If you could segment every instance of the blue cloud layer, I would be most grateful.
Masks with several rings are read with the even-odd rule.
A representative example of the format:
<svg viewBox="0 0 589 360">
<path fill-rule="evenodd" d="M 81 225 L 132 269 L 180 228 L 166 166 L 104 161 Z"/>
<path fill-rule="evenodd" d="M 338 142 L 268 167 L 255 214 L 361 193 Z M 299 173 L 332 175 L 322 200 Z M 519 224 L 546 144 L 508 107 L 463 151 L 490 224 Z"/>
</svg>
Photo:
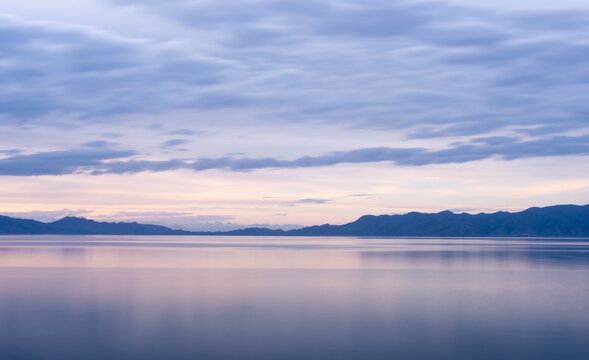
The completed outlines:
<svg viewBox="0 0 589 360">
<path fill-rule="evenodd" d="M 420 127 L 412 136 L 418 138 L 475 135 L 508 126 L 525 129 L 551 127 L 551 134 L 588 127 L 589 104 L 583 95 L 589 92 L 589 45 L 585 40 L 589 27 L 589 13 L 580 11 L 512 13 L 488 11 L 439 3 L 416 3 L 397 1 L 295 1 L 237 0 L 217 2 L 205 1 L 121 0 L 110 3 L 139 7 L 168 18 L 187 29 L 193 38 L 168 41 L 128 38 L 84 27 L 24 21 L 8 17 L 0 17 L 0 71 L 2 75 L 0 112 L 11 118 L 31 121 L 46 114 L 70 113 L 85 117 L 102 114 L 162 111 L 181 108 L 206 109 L 210 108 L 251 107 L 261 108 L 284 121 L 315 119 L 361 126 L 400 129 Z"/>
<path fill-rule="evenodd" d="M 252 84 L 254 103 L 265 102 L 255 94 L 259 86 L 269 87 L 273 106 L 282 105 L 286 109 L 283 115 L 293 118 L 320 118 L 366 126 L 397 128 L 426 125 L 436 128 L 441 124 L 450 125 L 444 132 L 429 131 L 431 137 L 478 134 L 507 126 L 540 126 L 559 122 L 563 131 L 587 127 L 589 107 L 582 94 L 589 89 L 589 66 L 585 59 L 589 51 L 589 46 L 584 39 L 589 27 L 589 13 L 585 11 L 521 12 L 515 13 L 484 11 L 478 9 L 437 3 L 414 3 L 403 1 L 338 1 L 330 0 L 302 1 L 236 0 L 229 2 L 153 1 L 119 0 L 115 3 L 142 5 L 197 30 L 207 29 L 226 41 L 221 45 L 226 57 L 241 60 L 250 67 L 250 75 L 265 74 L 266 81 Z M 264 58 L 264 68 L 252 62 Z M 240 11 L 227 11 L 237 7 Z"/>
<path fill-rule="evenodd" d="M 51 113 L 68 114 L 78 114 L 82 118 L 105 114 L 143 112 L 172 108 L 196 106 L 209 107 L 224 95 L 223 91 L 212 89 L 230 70 L 219 61 L 184 49 L 143 39 L 131 39 L 90 28 L 43 22 L 28 22 L 6 16 L 0 16 L 0 74 L 2 78 L 0 104 L 0 113 L 18 120 L 31 120 Z M 236 94 L 227 94 L 228 99 Z"/>
<path fill-rule="evenodd" d="M 216 169 L 231 171 L 249 171 L 263 169 L 290 168 L 305 168 L 331 166 L 342 164 L 355 164 L 385 162 L 405 166 L 422 166 L 435 164 L 462 163 L 493 158 L 508 160 L 548 156 L 589 155 L 589 135 L 582 136 L 555 136 L 540 140 L 520 141 L 516 138 L 501 137 L 478 138 L 466 143 L 456 143 L 451 147 L 439 150 L 420 148 L 390 148 L 386 147 L 368 148 L 328 153 L 323 155 L 301 157 L 291 160 L 287 160 L 269 157 L 261 158 L 247 158 L 230 156 L 215 158 L 175 159 L 156 161 L 129 158 L 137 154 L 132 151 L 116 150 L 99 147 L 92 147 L 63 151 L 44 152 L 25 155 L 19 155 L 0 159 L 0 175 L 22 176 L 59 175 L 77 173 L 89 173 L 94 175 L 168 171 L 182 169 L 201 171 Z M 313 202 L 318 203 L 318 199 L 302 199 L 300 203 Z"/>
<path fill-rule="evenodd" d="M 83 149 L 45 152 L 16 156 L 0 159 L 0 175 L 23 176 L 56 175 L 71 174 L 89 168 L 104 166 L 103 160 L 107 160 L 125 158 L 135 154 L 133 151 L 123 151 L 100 148 L 89 148 Z"/>
<path fill-rule="evenodd" d="M 589 154 L 589 101 L 589 67 L 588 56 L 589 11 L 518 12 L 482 11 L 474 7 L 401 1 L 263 0 L 197 1 L 180 0 L 111 0 L 112 7 L 129 5 L 172 22 L 186 34 L 177 38 L 134 38 L 91 27 L 25 20 L 0 14 L 0 124 L 59 126 L 65 117 L 82 126 L 90 121 L 108 121 L 109 115 L 157 113 L 180 109 L 254 109 L 271 120 L 305 126 L 305 120 L 342 124 L 353 128 L 374 128 L 406 134 L 408 140 L 419 140 L 419 147 L 402 144 L 364 148 L 306 156 L 292 152 L 292 157 L 248 156 L 240 152 L 252 149 L 223 146 L 223 133 L 199 131 L 198 119 L 183 122 L 170 118 L 151 120 L 151 131 L 165 136 L 137 151 L 112 149 L 130 147 L 141 148 L 140 139 L 133 143 L 122 133 L 136 126 L 104 128 L 103 137 L 117 141 L 90 141 L 79 148 L 32 153 L 12 143 L 0 151 L 0 175 L 21 176 L 58 175 L 77 173 L 108 174 L 169 171 L 178 169 L 244 171 L 279 168 L 300 168 L 381 162 L 402 166 L 461 163 L 492 158 L 507 160 L 534 157 Z M 226 156 L 172 158 L 182 150 L 188 155 L 197 135 L 219 136 L 217 154 L 232 153 Z M 269 136 L 240 123 L 245 135 Z M 148 151 L 158 151 L 159 161 L 148 160 Z M 489 133 L 509 128 L 508 137 Z M 315 141 L 330 134 L 317 133 Z M 232 125 L 230 118 L 222 126 Z"/>
</svg>

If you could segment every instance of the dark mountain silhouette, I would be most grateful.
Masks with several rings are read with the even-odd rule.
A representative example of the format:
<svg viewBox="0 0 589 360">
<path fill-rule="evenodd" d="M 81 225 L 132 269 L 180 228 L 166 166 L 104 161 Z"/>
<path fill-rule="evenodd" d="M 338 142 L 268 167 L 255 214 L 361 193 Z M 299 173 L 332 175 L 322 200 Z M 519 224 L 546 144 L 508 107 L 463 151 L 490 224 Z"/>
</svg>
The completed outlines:
<svg viewBox="0 0 589 360">
<path fill-rule="evenodd" d="M 192 233 L 180 230 L 173 230 L 163 226 L 135 223 L 127 223 L 121 222 L 117 223 L 99 222 L 83 218 L 73 217 L 65 217 L 57 221 L 49 223 L 44 223 L 33 220 L 18 219 L 4 216 L 0 216 L 0 234 L 68 234 L 91 235 L 187 235 Z"/>
<path fill-rule="evenodd" d="M 5 234 L 46 234 L 53 233 L 51 225 L 33 220 L 20 219 L 3 216 L 0 216 L 0 233 Z"/>
<path fill-rule="evenodd" d="M 517 213 L 504 212 L 471 214 L 464 213 L 456 214 L 450 211 L 444 211 L 437 213 L 425 213 L 413 212 L 402 215 L 382 215 L 378 216 L 366 215 L 353 222 L 342 225 L 325 225 L 306 227 L 301 229 L 285 231 L 253 228 L 233 231 L 223 234 L 228 235 L 256 235 L 260 236 L 271 235 L 306 236 L 426 236 L 479 237 L 502 236 L 531 237 L 589 237 L 589 205 L 580 206 L 574 205 L 559 205 L 541 208 L 534 207 Z"/>
<path fill-rule="evenodd" d="M 589 237 L 589 206 L 562 205 L 540 208 L 530 208 L 524 211 L 515 213 L 499 212 L 489 214 L 483 213 L 474 215 L 465 213 L 457 214 L 447 211 L 436 213 L 423 213 L 413 212 L 403 215 L 364 216 L 353 222 L 339 226 L 328 225 L 314 226 L 296 230 L 297 235 L 342 235 L 365 236 L 530 236 L 557 237 L 561 236 L 576 237 Z"/>
<path fill-rule="evenodd" d="M 321 225 L 286 231 L 263 228 L 249 228 L 224 232 L 193 232 L 178 230 L 173 230 L 163 226 L 121 222 L 117 223 L 97 222 L 83 218 L 69 217 L 50 223 L 0 216 L 0 234 L 77 234 L 100 235 L 243 235 L 266 236 L 437 236 L 477 237 L 496 236 L 541 237 L 589 237 L 589 205 L 559 205 L 541 208 L 534 207 L 520 212 L 513 213 L 505 212 L 470 214 L 464 213 L 456 214 L 450 211 L 444 211 L 437 213 L 425 213 L 413 212 L 402 215 L 366 215 L 353 222 L 342 225 Z"/>
</svg>

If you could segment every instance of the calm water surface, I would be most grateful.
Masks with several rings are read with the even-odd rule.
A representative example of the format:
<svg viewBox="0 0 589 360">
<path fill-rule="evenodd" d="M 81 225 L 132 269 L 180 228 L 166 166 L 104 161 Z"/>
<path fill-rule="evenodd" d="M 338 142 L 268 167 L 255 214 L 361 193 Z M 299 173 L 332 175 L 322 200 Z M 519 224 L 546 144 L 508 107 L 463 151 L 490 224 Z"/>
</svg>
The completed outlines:
<svg viewBox="0 0 589 360">
<path fill-rule="evenodd" d="M 589 239 L 531 239 L 337 238 L 93 236 L 1 236 L 0 241 L 0 359 L 462 359 L 589 359 Z"/>
</svg>

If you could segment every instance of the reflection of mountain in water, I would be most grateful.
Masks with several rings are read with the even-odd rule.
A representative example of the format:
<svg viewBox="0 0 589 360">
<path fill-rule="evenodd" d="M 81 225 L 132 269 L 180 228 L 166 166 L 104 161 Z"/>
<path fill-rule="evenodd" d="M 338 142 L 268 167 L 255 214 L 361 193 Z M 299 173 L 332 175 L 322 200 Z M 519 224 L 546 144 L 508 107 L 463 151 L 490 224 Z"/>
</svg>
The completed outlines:
<svg viewBox="0 0 589 360">
<path fill-rule="evenodd" d="M 577 245 L 564 245 L 560 244 L 550 245 L 535 244 L 531 246 L 520 246 L 510 245 L 504 247 L 500 244 L 492 247 L 476 247 L 469 249 L 461 247 L 453 249 L 453 245 L 444 245 L 437 248 L 430 248 L 423 250 L 371 251 L 365 251 L 358 254 L 364 261 L 384 263 L 402 263 L 409 262 L 414 264 L 419 263 L 429 264 L 438 263 L 461 265 L 468 264 L 490 264 L 497 265 L 521 262 L 529 264 L 566 266 L 589 266 L 589 244 L 585 243 Z"/>
</svg>

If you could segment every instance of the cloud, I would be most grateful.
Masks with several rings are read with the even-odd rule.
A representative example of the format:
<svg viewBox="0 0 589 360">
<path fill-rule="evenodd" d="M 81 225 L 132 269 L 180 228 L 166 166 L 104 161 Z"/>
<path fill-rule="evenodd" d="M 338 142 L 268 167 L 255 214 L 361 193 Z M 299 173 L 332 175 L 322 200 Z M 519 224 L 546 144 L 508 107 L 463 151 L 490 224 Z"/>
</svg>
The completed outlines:
<svg viewBox="0 0 589 360">
<path fill-rule="evenodd" d="M 180 129 L 176 130 L 170 131 L 165 134 L 169 135 L 173 135 L 190 136 L 201 136 L 208 135 L 211 133 L 207 131 L 196 130 L 186 129 Z"/>
<path fill-rule="evenodd" d="M 132 221 L 162 225 L 175 229 L 180 229 L 192 231 L 227 231 L 246 228 L 247 227 L 260 227 L 276 229 L 280 228 L 287 230 L 301 227 L 300 225 L 290 224 L 284 224 L 280 225 L 272 224 L 237 224 L 231 221 L 237 218 L 231 215 L 196 215 L 189 212 L 165 211 L 124 211 L 107 215 L 94 216 L 93 219 L 101 221 Z"/>
<path fill-rule="evenodd" d="M 24 121 L 30 121 L 51 113 L 76 114 L 81 118 L 116 113 L 145 112 L 194 106 L 204 102 L 210 107 L 211 97 L 220 97 L 223 91 L 208 89 L 220 83 L 225 73 L 229 73 L 222 61 L 169 45 L 142 39 L 128 38 L 88 27 L 45 22 L 24 21 L 17 18 L 0 15 L 0 70 L 3 80 L 0 86 L 3 95 L 0 101 L 0 114 Z"/>
<path fill-rule="evenodd" d="M 243 158 L 228 156 L 216 158 L 179 159 L 159 160 L 140 160 L 132 157 L 137 153 L 129 150 L 113 150 L 101 147 L 82 148 L 77 150 L 45 152 L 26 155 L 17 155 L 0 160 L 0 175 L 25 176 L 48 175 L 59 175 L 86 172 L 95 175 L 169 171 L 183 169 L 202 171 L 214 169 L 232 171 L 249 171 L 263 169 L 292 168 L 304 168 L 330 166 L 341 164 L 355 164 L 385 162 L 405 166 L 422 166 L 436 164 L 462 163 L 493 158 L 508 160 L 548 156 L 589 155 L 589 134 L 580 136 L 555 136 L 541 139 L 522 141 L 514 137 L 486 137 L 476 138 L 469 142 L 458 142 L 444 149 L 377 147 L 327 153 L 319 156 L 305 156 L 289 160 L 269 157 L 259 158 Z M 318 203 L 328 201 L 324 199 L 303 199 L 289 204 Z"/>
<path fill-rule="evenodd" d="M 71 210 L 73 209 L 63 209 L 61 210 L 37 211 L 13 212 L 3 212 L 2 215 L 12 217 L 26 219 L 33 219 L 38 221 L 47 222 L 52 222 L 67 216 L 79 216 L 88 214 L 93 212 L 92 211 L 83 209 Z"/>
<path fill-rule="evenodd" d="M 348 196 L 353 197 L 357 197 L 370 199 L 379 198 L 383 195 L 380 194 L 368 193 L 362 193 L 358 194 L 352 194 Z"/>
<path fill-rule="evenodd" d="M 134 155 L 136 152 L 125 150 L 113 150 L 102 148 L 85 148 L 81 149 L 57 151 L 43 152 L 26 155 L 21 155 L 0 159 L 0 175 L 17 176 L 61 175 L 66 174 L 70 174 L 83 171 L 87 169 L 102 165 L 104 160 L 110 160 L 124 158 Z"/>
<path fill-rule="evenodd" d="M 124 134 L 118 133 L 104 132 L 106 133 L 102 133 L 101 136 L 107 138 L 112 138 L 112 139 L 124 137 Z"/>
<path fill-rule="evenodd" d="M 234 0 L 229 2 L 191 1 L 153 1 L 122 0 L 113 3 L 138 6 L 167 17 L 195 31 L 210 31 L 218 40 L 219 53 L 246 68 L 244 81 L 248 83 L 248 100 L 241 104 L 227 101 L 228 106 L 247 106 L 253 104 L 274 110 L 276 115 L 291 121 L 320 118 L 327 121 L 349 123 L 357 126 L 402 129 L 418 125 L 447 126 L 443 131 L 436 130 L 413 135 L 422 138 L 478 135 L 509 126 L 551 125 L 556 121 L 563 124 L 561 131 L 588 127 L 589 106 L 581 94 L 589 91 L 589 66 L 585 60 L 589 45 L 583 40 L 589 28 L 589 11 L 550 11 L 510 12 L 444 4 L 440 2 L 418 3 L 391 1 L 340 2 L 331 0 L 305 1 Z M 241 8 L 239 12 L 227 11 L 229 7 Z M 256 66 L 261 59 L 264 66 Z"/>
<path fill-rule="evenodd" d="M 235 216 L 227 215 L 195 215 L 190 212 L 166 211 L 123 211 L 112 214 L 100 216 L 101 219 L 127 219 L 124 221 L 143 219 L 147 219 L 141 221 L 147 221 L 157 219 L 163 219 L 169 222 L 170 221 L 182 222 L 187 224 L 191 222 L 197 223 L 220 222 L 228 221 L 235 219 Z"/>
<path fill-rule="evenodd" d="M 190 143 L 190 141 L 189 140 L 177 138 L 178 139 L 171 139 L 164 142 L 160 144 L 160 147 L 163 148 L 168 148 L 175 147 L 180 145 L 184 145 Z"/>
<path fill-rule="evenodd" d="M 260 169 L 279 168 L 302 168 L 326 166 L 330 166 L 347 163 L 351 164 L 383 162 L 390 162 L 397 165 L 414 166 L 422 166 L 435 164 L 462 163 L 487 159 L 494 157 L 507 160 L 546 156 L 589 155 L 589 135 L 582 136 L 558 136 L 542 139 L 526 141 L 520 141 L 516 138 L 502 137 L 476 139 L 469 143 L 458 143 L 451 147 L 439 150 L 434 150 L 422 148 L 390 148 L 384 147 L 359 149 L 347 151 L 334 152 L 317 156 L 306 156 L 297 158 L 293 160 L 286 160 L 274 158 L 238 158 L 232 157 L 210 158 L 202 158 L 191 161 L 187 160 L 174 160 L 159 162 L 111 162 L 100 167 L 96 173 L 120 173 L 146 171 L 157 171 L 179 169 L 189 169 L 200 171 L 215 169 L 234 171 L 248 171 Z"/>
<path fill-rule="evenodd" d="M 102 140 L 95 140 L 97 141 L 93 141 L 82 144 L 82 146 L 88 147 L 103 148 L 110 147 L 118 145 L 118 143 L 111 142 Z"/>
<path fill-rule="evenodd" d="M 111 161 L 113 162 L 104 163 L 93 167 L 92 173 L 93 175 L 114 174 L 137 173 L 142 172 L 156 172 L 169 171 L 189 168 L 189 163 L 181 159 L 172 159 L 170 160 L 153 161 L 147 160 Z"/>
<path fill-rule="evenodd" d="M 22 152 L 22 150 L 18 149 L 2 149 L 4 150 L 0 150 L 0 154 L 5 155 L 11 156 L 14 155 L 18 154 Z"/>
<path fill-rule="evenodd" d="M 92 218 L 99 221 L 116 222 L 120 221 L 129 222 L 135 222 L 161 225 L 169 227 L 173 229 L 212 231 L 223 230 L 233 230 L 240 227 L 228 221 L 235 219 L 235 217 L 230 215 L 196 215 L 190 212 L 174 211 L 123 211 L 106 215 L 95 216 Z"/>
<path fill-rule="evenodd" d="M 480 213 L 484 211 L 485 209 L 480 208 L 464 207 L 461 207 L 457 208 L 452 208 L 447 210 L 450 211 L 454 213 L 472 213 L 470 214 L 476 213 Z"/>
<path fill-rule="evenodd" d="M 325 204 L 331 201 L 332 200 L 327 199 L 315 198 L 304 198 L 306 199 L 301 199 L 294 201 L 286 202 L 281 205 L 284 206 L 289 206 L 289 207 L 301 205 L 310 204 L 318 205 Z"/>
<path fill-rule="evenodd" d="M 97 123 L 102 129 L 82 136 L 91 141 L 99 133 L 105 139 L 86 142 L 82 148 L 26 154 L 10 149 L 0 151 L 0 175 L 26 176 L 88 173 L 97 175 L 184 170 L 252 171 L 261 169 L 302 168 L 383 162 L 399 166 L 425 166 L 433 164 L 462 163 L 492 158 L 508 160 L 533 157 L 587 154 L 587 137 L 578 135 L 589 129 L 589 105 L 584 94 L 589 93 L 589 45 L 585 39 L 589 26 L 589 13 L 584 11 L 519 12 L 483 11 L 477 8 L 434 3 L 371 0 L 362 2 L 267 0 L 196 1 L 190 0 L 111 1 L 149 11 L 152 16 L 162 16 L 179 28 L 178 36 L 129 37 L 92 27 L 23 20 L 8 16 L 0 16 L 0 93 L 0 115 L 19 123 L 36 122 L 46 127 L 63 123 L 66 114 L 69 124 Z M 262 121 L 290 122 L 303 128 L 306 120 L 335 123 L 348 129 L 377 128 L 418 141 L 368 148 L 365 141 L 348 151 L 326 151 L 314 156 L 260 154 L 257 144 L 248 148 L 228 143 L 222 130 L 210 153 L 225 156 L 207 156 L 176 152 L 194 136 L 212 133 L 196 130 L 208 119 L 152 119 L 139 125 L 163 137 L 153 140 L 159 154 L 114 150 L 128 141 L 135 148 L 148 141 L 121 134 L 136 126 L 102 127 L 114 114 L 147 113 L 185 109 L 238 108 L 237 114 L 247 107 L 254 107 Z M 223 118 L 223 127 L 239 126 L 245 139 L 259 130 L 232 115 Z M 316 132 L 314 142 L 330 135 Z M 495 136 L 507 127 L 512 135 Z M 455 142 L 442 148 L 445 137 Z M 323 149 L 339 149 L 325 142 Z M 121 145 L 107 140 L 121 138 Z M 118 115 L 115 121 L 131 121 Z"/>
<path fill-rule="evenodd" d="M 392 130 L 429 127 L 427 131 L 413 132 L 413 138 L 441 138 L 453 136 L 476 136 L 506 127 L 546 128 L 557 122 L 562 126 L 551 130 L 561 133 L 588 127 L 589 105 L 583 95 L 589 91 L 589 64 L 585 60 L 589 47 L 585 40 L 589 25 L 589 11 L 503 12 L 439 3 L 418 3 L 374 0 L 361 2 L 270 0 L 199 1 L 125 0 L 110 4 L 130 5 L 175 22 L 188 36 L 165 39 L 126 37 L 92 28 L 43 22 L 31 22 L 4 16 L 1 27 L 0 71 L 3 76 L 1 110 L 5 115 L 30 121 L 54 113 L 77 114 L 81 119 L 98 115 L 193 109 L 254 107 L 262 110 L 273 120 L 297 122 L 308 119 Z"/>
<path fill-rule="evenodd" d="M 263 158 L 238 158 L 229 156 L 217 158 L 175 159 L 157 161 L 132 159 L 124 161 L 118 159 L 130 157 L 137 153 L 127 150 L 119 151 L 101 147 L 85 148 L 77 150 L 45 152 L 27 155 L 21 155 L 0 159 L 0 175 L 26 176 L 43 175 L 59 175 L 87 171 L 95 175 L 108 174 L 136 173 L 148 171 L 155 172 L 188 169 L 199 171 L 218 169 L 233 171 L 247 171 L 274 168 L 301 168 L 331 166 L 346 163 L 361 163 L 390 162 L 398 165 L 421 166 L 434 164 L 461 163 L 496 157 L 507 160 L 546 156 L 589 155 L 589 135 L 582 136 L 557 136 L 537 140 L 523 141 L 510 137 L 498 137 L 476 138 L 467 143 L 456 143 L 451 147 L 439 150 L 420 148 L 389 148 L 385 147 L 357 149 L 348 151 L 333 152 L 317 156 L 305 156 L 290 160 L 267 157 Z M 304 199 L 300 202 L 312 202 L 318 199 Z"/>
</svg>

